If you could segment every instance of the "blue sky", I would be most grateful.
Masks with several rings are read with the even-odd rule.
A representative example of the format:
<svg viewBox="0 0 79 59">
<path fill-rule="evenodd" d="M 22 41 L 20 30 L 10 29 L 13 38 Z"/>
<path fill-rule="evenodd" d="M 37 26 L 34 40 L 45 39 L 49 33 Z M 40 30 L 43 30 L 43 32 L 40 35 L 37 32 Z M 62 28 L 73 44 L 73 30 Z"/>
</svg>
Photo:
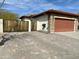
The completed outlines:
<svg viewBox="0 0 79 59">
<path fill-rule="evenodd" d="M 79 0 L 5 0 L 5 2 L 3 6 L 2 5 L 2 9 L 5 9 L 11 11 L 9 12 L 13 12 L 20 15 L 20 16 L 25 15 L 35 14 L 40 13 L 47 10 L 52 9 L 56 10 L 60 10 L 73 13 L 79 13 Z M 1 0 L 0 0 L 1 3 L 3 1 Z"/>
</svg>

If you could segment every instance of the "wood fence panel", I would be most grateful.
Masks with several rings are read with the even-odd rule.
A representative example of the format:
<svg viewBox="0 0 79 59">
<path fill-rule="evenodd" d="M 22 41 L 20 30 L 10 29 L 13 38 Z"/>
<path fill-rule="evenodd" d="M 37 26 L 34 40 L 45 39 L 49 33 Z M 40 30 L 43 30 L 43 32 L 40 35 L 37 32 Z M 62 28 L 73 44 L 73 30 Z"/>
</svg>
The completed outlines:
<svg viewBox="0 0 79 59">
<path fill-rule="evenodd" d="M 3 28 L 4 32 L 14 32 L 18 31 L 16 32 L 24 31 L 28 31 L 28 22 L 26 21 L 18 21 L 18 22 L 14 20 L 4 20 L 3 23 Z"/>
</svg>

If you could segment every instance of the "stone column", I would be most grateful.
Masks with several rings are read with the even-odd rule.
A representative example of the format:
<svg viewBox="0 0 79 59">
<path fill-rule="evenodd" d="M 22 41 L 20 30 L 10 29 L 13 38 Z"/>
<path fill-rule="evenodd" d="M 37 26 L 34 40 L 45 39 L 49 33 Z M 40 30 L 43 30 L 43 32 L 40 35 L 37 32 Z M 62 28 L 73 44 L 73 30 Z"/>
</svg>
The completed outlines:
<svg viewBox="0 0 79 59">
<path fill-rule="evenodd" d="M 29 26 L 28 31 L 31 32 L 31 20 L 29 20 Z"/>
<path fill-rule="evenodd" d="M 78 19 L 75 19 L 74 24 L 74 32 L 78 30 Z"/>
<path fill-rule="evenodd" d="M 48 18 L 48 31 L 49 33 L 53 33 L 54 31 L 55 24 L 54 26 L 55 23 L 55 20 L 53 15 L 49 15 Z"/>
</svg>

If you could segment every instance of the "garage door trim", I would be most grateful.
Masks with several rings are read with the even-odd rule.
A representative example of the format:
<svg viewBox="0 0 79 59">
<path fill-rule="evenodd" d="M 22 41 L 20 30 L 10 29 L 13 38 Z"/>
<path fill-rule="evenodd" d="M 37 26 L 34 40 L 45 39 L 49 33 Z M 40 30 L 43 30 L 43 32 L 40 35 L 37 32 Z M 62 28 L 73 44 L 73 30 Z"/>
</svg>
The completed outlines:
<svg viewBox="0 0 79 59">
<path fill-rule="evenodd" d="M 75 26 L 74 26 L 74 20 L 71 19 L 66 19 L 66 18 L 55 18 L 55 29 L 54 30 L 55 32 L 67 32 L 68 31 L 69 32 L 69 31 L 74 31 L 74 28 Z M 58 23 L 56 23 L 57 22 L 57 19 L 59 21 Z M 66 24 L 70 26 L 66 26 Z M 71 21 L 73 21 L 72 23 Z M 59 22 L 61 22 L 60 24 Z M 58 28 L 60 26 L 60 28 Z M 61 23 L 63 23 L 61 24 Z M 62 20 L 63 20 L 63 21 Z M 65 24 L 64 24 L 65 23 Z M 68 23 L 68 24 L 67 23 Z M 70 24 L 71 23 L 71 24 Z M 62 24 L 63 24 L 63 25 Z M 56 27 L 57 27 L 57 28 Z"/>
</svg>

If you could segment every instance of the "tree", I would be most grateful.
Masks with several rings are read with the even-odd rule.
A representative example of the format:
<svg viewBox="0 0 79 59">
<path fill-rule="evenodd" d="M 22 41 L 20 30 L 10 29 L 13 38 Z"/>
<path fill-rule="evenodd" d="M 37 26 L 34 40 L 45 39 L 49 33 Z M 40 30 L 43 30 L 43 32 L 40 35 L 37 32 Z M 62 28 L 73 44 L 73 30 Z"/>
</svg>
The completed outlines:
<svg viewBox="0 0 79 59">
<path fill-rule="evenodd" d="M 10 12 L 3 9 L 0 9 L 0 18 L 6 20 L 17 20 L 18 16 L 17 14 L 13 13 Z"/>
</svg>

